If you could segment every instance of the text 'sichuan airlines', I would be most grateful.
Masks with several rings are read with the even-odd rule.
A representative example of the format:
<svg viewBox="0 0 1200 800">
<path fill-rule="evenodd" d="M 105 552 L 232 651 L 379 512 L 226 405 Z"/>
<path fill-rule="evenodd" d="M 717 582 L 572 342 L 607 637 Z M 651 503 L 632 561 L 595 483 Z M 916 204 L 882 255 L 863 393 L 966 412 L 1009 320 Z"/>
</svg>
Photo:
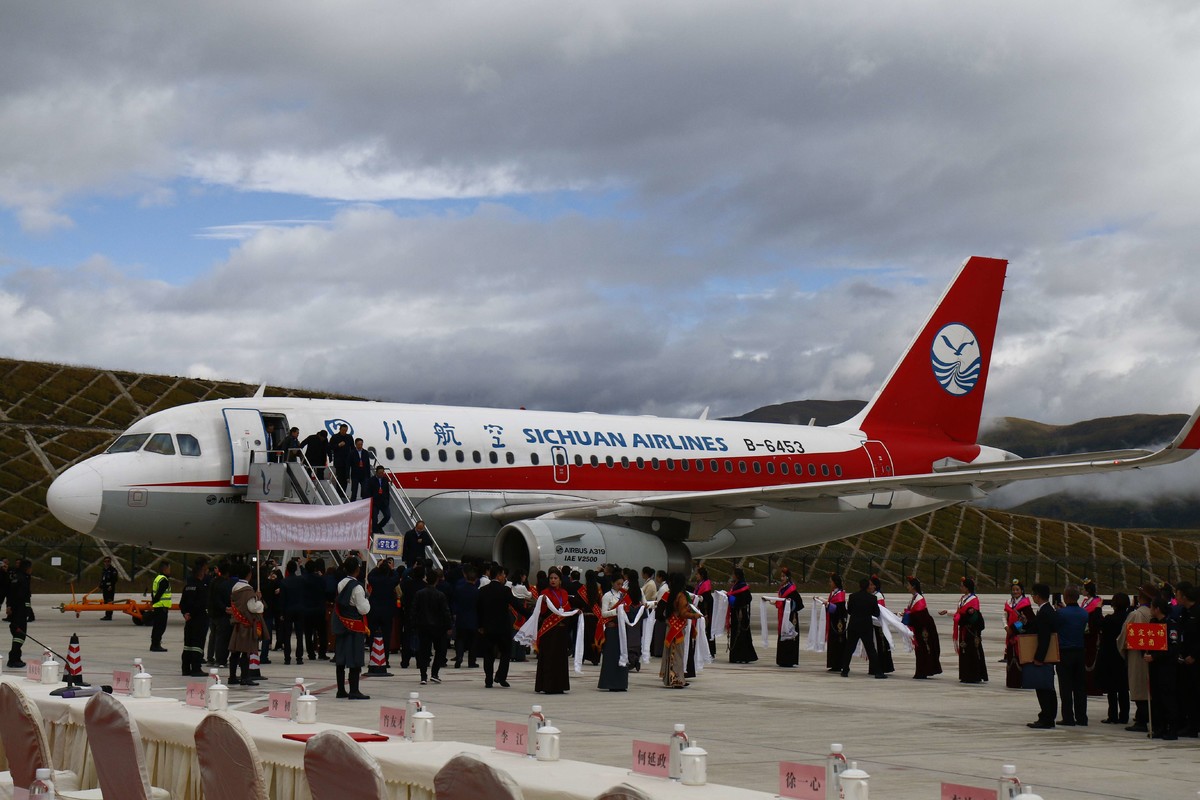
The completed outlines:
<svg viewBox="0 0 1200 800">
<path fill-rule="evenodd" d="M 255 548 L 255 503 L 245 501 L 263 457 L 265 423 L 309 433 L 344 423 L 373 450 L 395 484 L 403 487 L 449 557 L 489 558 L 532 571 L 563 563 L 584 567 L 603 562 L 685 569 L 690 558 L 773 553 L 860 533 L 974 498 L 1014 481 L 1145 467 L 1183 460 L 1200 447 L 1196 411 L 1173 442 L 1157 452 L 1133 450 L 1026 459 L 976 443 L 1007 261 L 973 256 L 968 259 L 874 398 L 854 419 L 829 427 L 266 397 L 196 403 L 154 413 L 132 425 L 108 451 L 69 468 L 50 487 L 47 504 L 57 518 L 73 529 L 108 540 L 189 552 L 246 551 Z"/>
</svg>

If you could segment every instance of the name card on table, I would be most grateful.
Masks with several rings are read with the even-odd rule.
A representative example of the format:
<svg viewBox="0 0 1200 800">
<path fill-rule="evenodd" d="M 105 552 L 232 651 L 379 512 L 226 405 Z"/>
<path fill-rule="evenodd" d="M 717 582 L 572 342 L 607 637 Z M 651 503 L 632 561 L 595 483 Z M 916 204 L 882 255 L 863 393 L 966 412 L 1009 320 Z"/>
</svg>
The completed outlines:
<svg viewBox="0 0 1200 800">
<path fill-rule="evenodd" d="M 527 753 L 526 740 L 528 732 L 528 724 L 520 724 L 496 720 L 495 725 L 495 749 L 502 751 L 517 753 L 523 755 Z"/>
<path fill-rule="evenodd" d="M 27 672 L 26 677 L 29 681 L 41 682 L 42 662 L 32 659 L 26 665 Z"/>
<path fill-rule="evenodd" d="M 131 686 L 132 672 L 125 670 L 114 670 L 112 680 L 113 694 L 129 694 L 131 690 Z"/>
<path fill-rule="evenodd" d="M 825 800 L 826 794 L 825 784 L 826 778 L 826 771 L 824 766 L 820 765 L 802 764 L 793 762 L 779 762 L 779 797 L 801 800 Z"/>
<path fill-rule="evenodd" d="M 186 688 L 186 696 L 185 701 L 188 706 L 206 708 L 206 697 L 208 682 L 188 682 Z"/>
<path fill-rule="evenodd" d="M 941 787 L 941 800 L 998 800 L 998 793 L 996 789 L 974 787 L 942 782 Z"/>
<path fill-rule="evenodd" d="M 638 740 L 634 740 L 632 749 L 633 759 L 633 772 L 656 777 L 669 778 L 669 745 L 665 743 L 658 743 Z"/>
<path fill-rule="evenodd" d="M 291 692 L 290 691 L 281 691 L 269 692 L 267 710 L 265 716 L 273 718 L 290 719 L 291 713 Z"/>
<path fill-rule="evenodd" d="M 12 796 L 13 800 L 29 800 L 30 796 L 28 790 L 20 787 L 14 787 Z"/>
<path fill-rule="evenodd" d="M 379 733 L 390 736 L 405 737 L 405 722 L 406 708 L 400 707 L 401 708 L 384 706 L 380 708 Z"/>
</svg>

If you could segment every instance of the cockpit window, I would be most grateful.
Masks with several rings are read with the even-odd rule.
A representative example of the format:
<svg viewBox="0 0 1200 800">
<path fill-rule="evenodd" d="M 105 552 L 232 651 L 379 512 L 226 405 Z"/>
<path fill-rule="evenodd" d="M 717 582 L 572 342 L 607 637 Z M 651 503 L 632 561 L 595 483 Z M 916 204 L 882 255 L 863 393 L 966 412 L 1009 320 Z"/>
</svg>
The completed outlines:
<svg viewBox="0 0 1200 800">
<path fill-rule="evenodd" d="M 192 456 L 197 457 L 201 455 L 201 449 L 197 438 L 189 434 L 177 434 L 178 445 L 180 454 L 184 456 Z"/>
<path fill-rule="evenodd" d="M 153 435 L 143 449 L 147 452 L 169 455 L 175 455 L 175 450 L 174 445 L 170 434 L 163 433 L 159 433 Z"/>
<path fill-rule="evenodd" d="M 134 452 L 140 449 L 143 444 L 149 436 L 149 434 L 128 434 L 120 436 L 106 452 L 109 453 L 121 453 Z"/>
</svg>

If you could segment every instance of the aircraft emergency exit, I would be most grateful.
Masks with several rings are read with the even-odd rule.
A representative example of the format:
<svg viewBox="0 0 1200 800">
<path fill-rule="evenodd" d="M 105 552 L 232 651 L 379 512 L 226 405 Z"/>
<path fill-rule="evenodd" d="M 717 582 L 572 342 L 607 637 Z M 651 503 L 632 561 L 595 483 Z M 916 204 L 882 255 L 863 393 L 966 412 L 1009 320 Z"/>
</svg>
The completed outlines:
<svg viewBox="0 0 1200 800">
<path fill-rule="evenodd" d="M 155 413 L 135 423 L 106 451 L 65 471 L 48 490 L 49 510 L 68 527 L 109 540 L 189 552 L 245 551 L 255 548 L 255 503 L 246 501 L 256 464 L 265 461 L 265 423 L 282 432 L 295 425 L 305 435 L 344 424 L 373 451 L 395 484 L 403 487 L 449 557 L 489 558 L 533 571 L 558 563 L 586 567 L 605 562 L 685 570 L 691 558 L 740 556 L 781 551 L 862 533 L 962 501 L 979 499 L 997 487 L 1016 481 L 1139 468 L 1183 460 L 1200 447 L 1196 410 L 1174 441 L 1159 451 L 1128 450 L 1028 459 L 976 443 L 1007 261 L 973 256 L 963 266 L 875 396 L 854 419 L 829 427 L 269 397 L 200 402 Z"/>
</svg>

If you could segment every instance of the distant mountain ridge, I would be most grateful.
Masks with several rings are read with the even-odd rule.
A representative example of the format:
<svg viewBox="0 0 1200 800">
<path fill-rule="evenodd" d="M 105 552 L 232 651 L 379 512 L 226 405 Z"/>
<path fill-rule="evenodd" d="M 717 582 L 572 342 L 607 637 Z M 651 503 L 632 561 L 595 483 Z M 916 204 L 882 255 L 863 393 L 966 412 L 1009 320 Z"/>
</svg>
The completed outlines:
<svg viewBox="0 0 1200 800">
<path fill-rule="evenodd" d="M 1034 457 L 1090 451 L 1156 448 L 1170 441 L 1179 431 L 1188 418 L 1185 414 L 1134 414 L 1088 420 L 1065 425 L 1054 425 L 1008 416 L 994 421 L 980 435 L 980 443 L 1012 452 L 1023 457 Z M 1200 530 L 1200 506 L 1195 495 L 1187 497 L 1163 498 L 1152 503 L 1098 500 L 1093 497 L 1060 492 L 1035 499 L 1005 510 L 1016 513 L 1114 529 L 1152 528 Z M 807 425 L 827 426 L 848 420 L 866 405 L 860 400 L 801 400 L 762 407 L 728 420 Z"/>
</svg>

